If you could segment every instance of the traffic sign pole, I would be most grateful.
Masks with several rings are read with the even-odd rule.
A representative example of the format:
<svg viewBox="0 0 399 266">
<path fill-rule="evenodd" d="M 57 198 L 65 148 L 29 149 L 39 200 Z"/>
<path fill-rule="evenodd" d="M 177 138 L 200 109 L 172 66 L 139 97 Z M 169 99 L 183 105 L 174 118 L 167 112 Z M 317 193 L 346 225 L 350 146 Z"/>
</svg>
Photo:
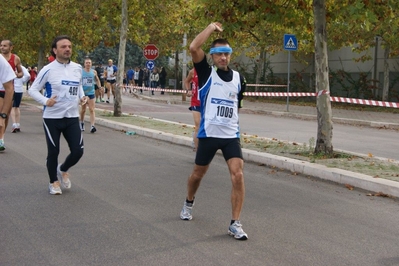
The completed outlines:
<svg viewBox="0 0 399 266">
<path fill-rule="evenodd" d="M 289 112 L 289 99 L 290 83 L 290 55 L 291 51 L 288 51 L 288 69 L 287 86 L 287 100 L 286 104 L 287 112 Z"/>
<path fill-rule="evenodd" d="M 291 51 L 296 51 L 298 47 L 296 36 L 291 34 L 285 34 L 284 37 L 283 48 L 286 50 L 288 50 L 288 69 L 287 74 L 288 72 L 287 83 L 287 112 L 289 112 L 289 100 L 290 80 L 290 55 Z"/>
</svg>

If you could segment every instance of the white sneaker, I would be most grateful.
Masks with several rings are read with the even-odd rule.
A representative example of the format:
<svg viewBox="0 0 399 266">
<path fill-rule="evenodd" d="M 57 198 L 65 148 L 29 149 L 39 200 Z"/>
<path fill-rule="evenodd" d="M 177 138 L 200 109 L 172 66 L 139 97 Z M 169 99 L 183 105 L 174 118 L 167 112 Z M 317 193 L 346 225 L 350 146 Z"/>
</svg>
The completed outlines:
<svg viewBox="0 0 399 266">
<path fill-rule="evenodd" d="M 180 219 L 183 220 L 188 220 L 188 221 L 192 220 L 192 209 L 194 205 L 194 201 L 193 203 L 187 203 L 185 199 L 183 207 L 180 214 Z"/>
<path fill-rule="evenodd" d="M 57 177 L 61 185 L 66 189 L 70 189 L 71 187 L 71 182 L 69 178 L 69 174 L 66 172 L 62 172 L 60 169 L 61 164 L 60 163 L 57 167 Z"/>
<path fill-rule="evenodd" d="M 54 182 L 53 184 L 49 183 L 49 193 L 53 195 L 60 195 L 62 194 L 62 190 L 61 189 L 58 181 Z"/>
<path fill-rule="evenodd" d="M 81 122 L 80 125 L 81 131 L 85 131 L 85 126 L 84 122 Z"/>
<path fill-rule="evenodd" d="M 228 234 L 232 236 L 234 236 L 235 239 L 240 240 L 246 240 L 248 239 L 248 235 L 243 231 L 242 226 L 240 222 L 241 221 L 235 221 L 234 223 L 229 226 Z"/>
</svg>

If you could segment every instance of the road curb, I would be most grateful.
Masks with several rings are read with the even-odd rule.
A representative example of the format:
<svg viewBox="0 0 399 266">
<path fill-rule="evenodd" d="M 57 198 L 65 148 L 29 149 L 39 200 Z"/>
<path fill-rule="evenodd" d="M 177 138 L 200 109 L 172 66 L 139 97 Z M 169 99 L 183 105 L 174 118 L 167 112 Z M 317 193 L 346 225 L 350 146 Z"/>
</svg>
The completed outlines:
<svg viewBox="0 0 399 266">
<path fill-rule="evenodd" d="M 171 104 L 175 104 L 184 105 L 182 104 L 190 105 L 190 101 L 185 101 L 168 98 L 167 99 L 165 95 L 165 99 L 154 98 L 150 96 L 146 96 L 142 94 L 132 93 L 133 96 L 139 99 L 143 100 L 143 99 L 148 101 L 151 102 L 164 103 Z"/>
<path fill-rule="evenodd" d="M 382 192 L 399 198 L 399 183 L 395 181 L 377 178 L 367 175 L 336 168 L 330 168 L 326 166 L 280 156 L 263 153 L 246 149 L 243 149 L 243 154 L 245 160 L 257 163 L 261 163 L 271 167 L 287 170 L 293 173 L 319 178 L 341 184 L 346 184 L 369 191 L 378 192 Z"/>
</svg>

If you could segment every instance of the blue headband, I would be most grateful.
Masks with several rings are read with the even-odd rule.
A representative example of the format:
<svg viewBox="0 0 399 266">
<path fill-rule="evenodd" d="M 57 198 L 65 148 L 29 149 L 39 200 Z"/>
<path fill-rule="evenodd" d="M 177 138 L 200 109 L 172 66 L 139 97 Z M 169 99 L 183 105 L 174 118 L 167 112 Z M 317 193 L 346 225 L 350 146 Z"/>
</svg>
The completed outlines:
<svg viewBox="0 0 399 266">
<path fill-rule="evenodd" d="M 227 46 L 217 46 L 219 47 L 214 47 L 210 49 L 210 54 L 221 53 L 227 53 L 232 54 L 233 51 L 232 48 L 231 48 Z"/>
</svg>

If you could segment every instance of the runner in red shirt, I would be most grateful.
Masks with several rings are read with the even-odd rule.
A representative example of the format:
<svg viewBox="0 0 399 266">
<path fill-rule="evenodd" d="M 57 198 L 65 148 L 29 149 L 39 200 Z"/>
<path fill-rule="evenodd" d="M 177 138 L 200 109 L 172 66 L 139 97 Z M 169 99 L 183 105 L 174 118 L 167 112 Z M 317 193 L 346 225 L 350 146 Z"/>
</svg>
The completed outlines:
<svg viewBox="0 0 399 266">
<path fill-rule="evenodd" d="M 33 67 L 33 65 L 29 72 L 30 76 L 30 85 L 33 84 L 33 83 L 37 76 L 37 67 Z"/>
<path fill-rule="evenodd" d="M 48 58 L 48 63 L 50 63 L 54 61 L 55 59 L 56 58 L 52 55 L 48 56 L 47 60 Z"/>
<path fill-rule="evenodd" d="M 191 99 L 191 104 L 189 108 L 190 111 L 192 111 L 195 127 L 193 134 L 194 151 L 197 149 L 198 145 L 198 140 L 197 136 L 201 117 L 201 111 L 200 102 L 198 98 L 198 77 L 194 67 L 193 69 L 189 71 L 188 75 L 184 82 L 185 87 L 187 90 L 187 96 L 192 98 Z"/>
</svg>

